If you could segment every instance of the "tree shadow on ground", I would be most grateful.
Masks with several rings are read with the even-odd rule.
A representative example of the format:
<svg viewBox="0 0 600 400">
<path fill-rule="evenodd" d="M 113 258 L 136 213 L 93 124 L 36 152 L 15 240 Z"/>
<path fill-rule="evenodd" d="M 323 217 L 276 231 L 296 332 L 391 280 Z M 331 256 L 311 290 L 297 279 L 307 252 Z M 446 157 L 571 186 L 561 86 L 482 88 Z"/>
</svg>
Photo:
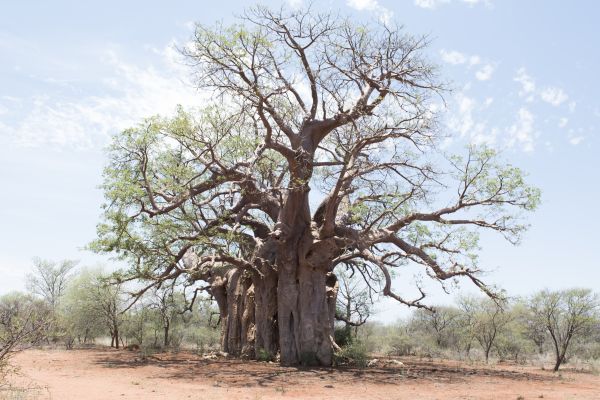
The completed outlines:
<svg viewBox="0 0 600 400">
<path fill-rule="evenodd" d="M 139 352 L 118 351 L 112 350 L 100 351 L 96 348 L 93 363 L 108 368 L 149 368 L 155 370 L 150 373 L 153 378 L 187 381 L 203 381 L 212 382 L 213 386 L 236 387 L 274 387 L 313 383 L 327 386 L 333 383 L 337 385 L 352 384 L 358 382 L 381 384 L 396 384 L 409 381 L 429 381 L 441 383 L 463 383 L 475 377 L 494 379 L 529 381 L 552 381 L 560 378 L 538 373 L 512 370 L 501 366 L 492 367 L 482 366 L 466 366 L 457 362 L 430 361 L 402 358 L 403 365 L 385 364 L 389 359 L 379 360 L 385 365 L 371 368 L 359 368 L 345 367 L 331 368 L 285 367 L 277 364 L 228 358 L 209 360 L 187 352 L 175 353 L 159 353 L 145 358 Z"/>
</svg>

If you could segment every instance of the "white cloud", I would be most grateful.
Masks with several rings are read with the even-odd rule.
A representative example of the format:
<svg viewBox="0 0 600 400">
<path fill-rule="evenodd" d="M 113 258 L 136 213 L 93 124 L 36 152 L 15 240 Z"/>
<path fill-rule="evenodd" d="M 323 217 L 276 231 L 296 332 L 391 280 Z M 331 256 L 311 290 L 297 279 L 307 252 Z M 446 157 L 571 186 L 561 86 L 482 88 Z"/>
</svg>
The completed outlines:
<svg viewBox="0 0 600 400">
<path fill-rule="evenodd" d="M 172 50 L 166 49 L 161 53 L 160 67 L 142 67 L 123 61 L 115 52 L 107 51 L 101 61 L 112 69 L 113 73 L 99 80 L 101 84 L 100 93 L 76 98 L 62 97 L 58 95 L 38 95 L 22 100 L 20 105 L 8 109 L 13 121 L 8 128 L 8 134 L 18 145 L 34 147 L 47 145 L 83 149 L 104 145 L 109 135 L 124 129 L 151 115 L 160 114 L 172 114 L 178 104 L 189 107 L 199 106 L 206 97 L 198 93 L 186 82 L 180 66 L 175 66 Z"/>
<path fill-rule="evenodd" d="M 563 117 L 559 119 L 558 127 L 561 128 L 565 128 L 568 123 L 568 118 L 564 117 Z"/>
<path fill-rule="evenodd" d="M 472 55 L 470 56 L 464 53 L 454 50 L 447 51 L 449 50 L 442 49 L 440 52 L 441 57 L 444 62 L 454 65 L 459 65 L 466 64 L 470 67 L 480 64 L 481 60 L 480 56 L 476 55 Z"/>
<path fill-rule="evenodd" d="M 476 55 L 474 55 L 469 57 L 469 63 L 471 66 L 479 64 L 481 61 L 480 57 Z"/>
<path fill-rule="evenodd" d="M 570 144 L 575 146 L 581 143 L 585 138 L 584 136 L 574 136 L 569 138 L 569 142 Z"/>
<path fill-rule="evenodd" d="M 534 79 L 527 72 L 523 67 L 518 70 L 516 75 L 513 80 L 521 84 L 521 89 L 519 92 L 519 97 L 524 97 L 527 102 L 533 102 L 537 97 L 543 101 L 556 107 L 566 102 L 569 98 L 568 94 L 561 88 L 552 86 L 547 86 L 540 90 L 536 90 L 536 84 Z M 571 113 L 574 112 L 576 105 L 576 101 L 571 101 L 568 106 Z"/>
<path fill-rule="evenodd" d="M 519 144 L 524 151 L 529 152 L 534 150 L 534 141 L 535 137 L 534 126 L 534 116 L 530 111 L 523 107 L 519 109 L 517 116 L 517 121 L 508 128 L 509 139 L 507 144 L 511 147 Z"/>
<path fill-rule="evenodd" d="M 533 101 L 533 94 L 535 90 L 535 82 L 533 78 L 526 72 L 525 68 L 520 68 L 517 72 L 517 74 L 513 80 L 521 84 L 521 89 L 519 92 L 519 97 L 528 97 L 528 101 Z"/>
<path fill-rule="evenodd" d="M 482 60 L 480 56 L 476 55 L 470 55 L 454 50 L 448 50 L 442 49 L 440 52 L 441 59 L 446 63 L 453 65 L 466 65 L 468 69 L 477 65 L 481 64 Z M 482 81 L 489 80 L 494 72 L 496 67 L 491 63 L 487 63 L 475 72 L 475 79 Z"/>
<path fill-rule="evenodd" d="M 542 100 L 554 106 L 558 106 L 567 100 L 568 100 L 568 96 L 561 88 L 553 87 L 547 87 L 541 91 L 540 96 Z"/>
<path fill-rule="evenodd" d="M 476 121 L 474 116 L 476 111 L 480 106 L 475 99 L 466 95 L 465 93 L 459 92 L 455 97 L 455 102 L 456 110 L 451 110 L 451 116 L 447 123 L 449 129 L 459 134 L 460 136 L 468 139 L 470 143 L 491 145 L 495 144 L 498 133 L 498 129 L 488 127 L 486 121 Z"/>
<path fill-rule="evenodd" d="M 464 64 L 467 60 L 467 56 L 464 54 L 460 52 L 456 51 L 447 51 L 443 49 L 440 52 L 443 61 L 447 63 L 455 65 Z"/>
<path fill-rule="evenodd" d="M 490 79 L 495 69 L 493 65 L 489 64 L 484 65 L 481 69 L 477 71 L 475 75 L 477 79 L 481 81 L 485 81 Z"/>
<path fill-rule="evenodd" d="M 463 2 L 471 6 L 473 6 L 479 4 L 491 5 L 491 1 L 489 0 L 460 0 Z"/>
<path fill-rule="evenodd" d="M 374 10 L 378 5 L 378 4 L 377 0 L 348 0 L 348 4 L 349 6 L 358 10 Z"/>
<path fill-rule="evenodd" d="M 451 2 L 451 0 L 414 0 L 414 4 L 419 7 L 432 10 L 436 9 L 440 6 Z M 492 3 L 491 0 L 460 0 L 457 2 L 466 4 L 470 6 L 474 6 L 479 4 L 483 4 L 490 7 Z"/>
<path fill-rule="evenodd" d="M 289 6 L 295 9 L 302 7 L 304 5 L 304 1 L 302 0 L 288 0 L 288 4 L 291 5 Z"/>
<path fill-rule="evenodd" d="M 467 135 L 474 125 L 473 116 L 473 111 L 475 106 L 475 102 L 473 98 L 467 96 L 462 93 L 458 93 L 456 96 L 456 102 L 457 108 L 456 112 L 453 112 L 448 124 L 451 129 L 463 136 Z"/>
<path fill-rule="evenodd" d="M 415 0 L 415 5 L 422 8 L 431 9 L 435 9 L 439 6 L 444 3 L 448 3 L 451 1 L 449 0 Z"/>
<path fill-rule="evenodd" d="M 377 0 L 347 0 L 347 5 L 359 11 L 370 11 L 375 13 L 379 18 L 382 22 L 387 23 L 392 19 L 393 13 L 392 11 L 380 5 Z M 298 0 L 291 0 L 296 1 Z"/>
</svg>

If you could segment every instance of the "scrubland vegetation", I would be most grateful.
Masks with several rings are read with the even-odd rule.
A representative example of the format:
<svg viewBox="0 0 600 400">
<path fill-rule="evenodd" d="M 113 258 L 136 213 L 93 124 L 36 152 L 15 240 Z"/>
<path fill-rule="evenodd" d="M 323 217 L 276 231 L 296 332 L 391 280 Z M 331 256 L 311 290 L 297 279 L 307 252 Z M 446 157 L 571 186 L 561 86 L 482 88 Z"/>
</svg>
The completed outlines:
<svg viewBox="0 0 600 400">
<path fill-rule="evenodd" d="M 202 109 L 189 110 L 179 106 L 173 115 L 150 117 L 114 135 L 109 146 L 101 187 L 105 199 L 96 237 L 86 249 L 116 258 L 123 268 L 84 267 L 72 260 L 54 261 L 35 259 L 23 292 L 0 296 L 0 371 L 6 375 L 15 354 L 27 349 L 41 358 L 39 349 L 61 351 L 59 361 L 92 348 L 94 363 L 111 368 L 149 366 L 150 358 L 166 369 L 186 365 L 171 378 L 211 378 L 228 368 L 225 378 L 237 386 L 251 365 L 263 387 L 292 371 L 353 371 L 352 379 L 378 367 L 380 376 L 370 382 L 376 387 L 384 376 L 423 377 L 438 370 L 418 363 L 436 359 L 448 373 L 448 360 L 477 364 L 488 373 L 490 365 L 506 364 L 558 371 L 562 368 L 599 372 L 600 348 L 600 297 L 590 289 L 543 290 L 521 298 L 511 297 L 491 283 L 483 282 L 484 270 L 479 261 L 481 232 L 496 233 L 516 245 L 528 227 L 526 216 L 540 205 L 541 190 L 529 182 L 526 174 L 488 146 L 465 143 L 465 148 L 450 147 L 439 112 L 449 88 L 426 53 L 428 37 L 408 35 L 401 26 L 384 20 L 365 24 L 308 6 L 296 8 L 249 7 L 240 14 L 235 24 L 196 25 L 191 39 L 180 50 L 198 89 L 210 95 Z M 420 277 L 443 286 L 470 284 L 481 296 L 458 296 L 452 304 L 430 305 Z M 409 316 L 390 324 L 372 322 L 378 296 L 385 296 L 413 310 Z M 414 291 L 398 290 L 397 271 L 413 270 Z M 404 367 L 403 357 L 418 373 L 388 374 L 387 366 Z M 469 371 L 453 366 L 452 373 L 461 377 Z M 510 371 L 526 381 L 531 377 Z M 204 363 L 219 358 L 220 365 Z"/>
<path fill-rule="evenodd" d="M 485 297 L 459 297 L 454 306 L 439 306 L 432 309 L 417 309 L 408 317 L 390 324 L 371 322 L 374 302 L 364 291 L 357 290 L 356 278 L 345 276 L 337 306 L 338 321 L 335 332 L 336 350 L 334 364 L 366 367 L 373 358 L 384 356 L 414 356 L 430 359 L 452 359 L 470 362 L 528 364 L 558 370 L 562 365 L 598 372 L 600 357 L 600 304 L 598 295 L 586 289 L 574 289 L 559 291 L 542 291 L 529 296 L 499 303 Z M 165 351 L 176 352 L 183 349 L 201 354 L 220 352 L 221 347 L 220 337 L 222 328 L 217 307 L 211 298 L 186 294 L 182 285 L 173 284 L 151 289 L 138 298 L 131 297 L 125 285 L 114 282 L 114 276 L 99 268 L 76 268 L 77 262 L 66 260 L 59 263 L 36 259 L 34 272 L 27 277 L 28 293 L 12 293 L 0 297 L 0 361 L 4 371 L 13 353 L 33 346 L 71 349 L 99 345 L 138 350 L 144 355 Z M 259 361 L 273 361 L 267 352 L 256 355 Z"/>
</svg>

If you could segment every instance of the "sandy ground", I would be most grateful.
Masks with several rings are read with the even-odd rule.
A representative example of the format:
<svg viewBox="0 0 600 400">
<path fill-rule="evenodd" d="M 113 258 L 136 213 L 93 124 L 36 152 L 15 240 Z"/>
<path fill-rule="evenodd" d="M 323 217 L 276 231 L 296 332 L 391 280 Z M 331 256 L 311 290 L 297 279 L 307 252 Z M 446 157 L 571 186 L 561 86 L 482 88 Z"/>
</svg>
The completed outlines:
<svg viewBox="0 0 600 400">
<path fill-rule="evenodd" d="M 12 360 L 21 372 L 12 378 L 12 385 L 30 388 L 27 395 L 14 396 L 0 391 L 0 399 L 17 399 L 26 398 L 62 400 L 77 399 L 253 399 L 386 399 L 537 399 L 600 399 L 600 376 L 583 372 L 565 371 L 558 375 L 532 367 L 500 366 L 491 367 L 462 365 L 456 362 L 431 362 L 408 358 L 401 359 L 405 365 L 362 369 L 305 369 L 281 367 L 275 364 L 243 361 L 230 359 L 204 360 L 197 356 L 186 353 L 156 355 L 144 362 L 138 353 L 102 348 L 70 351 L 56 350 L 30 350 L 19 354 Z"/>
</svg>

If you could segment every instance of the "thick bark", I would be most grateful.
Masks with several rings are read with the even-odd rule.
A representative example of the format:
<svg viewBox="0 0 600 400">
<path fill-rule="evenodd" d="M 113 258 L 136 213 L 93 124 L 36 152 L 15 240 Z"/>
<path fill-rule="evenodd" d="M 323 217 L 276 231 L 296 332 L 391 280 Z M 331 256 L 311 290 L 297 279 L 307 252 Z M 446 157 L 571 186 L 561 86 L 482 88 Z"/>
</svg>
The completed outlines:
<svg viewBox="0 0 600 400">
<path fill-rule="evenodd" d="M 235 356 L 249 357 L 272 358 L 280 351 L 281 363 L 288 365 L 300 364 L 309 365 L 331 365 L 333 353 L 333 335 L 335 316 L 335 308 L 338 285 L 336 277 L 325 268 L 318 268 L 309 261 L 297 262 L 300 249 L 291 249 L 281 254 L 288 255 L 279 259 L 278 274 L 271 268 L 261 268 L 262 274 L 253 273 L 235 268 L 228 270 L 223 276 L 213 278 L 211 285 L 211 291 L 218 305 L 221 319 L 221 347 L 223 351 Z M 314 256 L 308 258 L 314 262 Z"/>
<path fill-rule="evenodd" d="M 279 348 L 279 333 L 277 317 L 278 310 L 277 303 L 277 275 L 270 268 L 264 271 L 263 277 L 255 277 L 254 282 L 255 318 L 255 354 L 266 353 L 270 358 L 274 358 Z"/>
<path fill-rule="evenodd" d="M 164 347 L 168 347 L 169 343 L 169 325 L 171 325 L 167 322 L 164 326 L 163 328 L 164 330 L 164 339 L 163 344 L 164 342 Z"/>
<path fill-rule="evenodd" d="M 238 356 L 244 355 L 253 356 L 249 351 L 254 342 L 254 316 L 252 310 L 254 303 L 254 292 L 251 286 L 251 282 L 241 269 L 234 268 L 227 271 L 222 278 L 216 279 L 212 285 L 212 291 L 214 296 L 218 303 L 221 316 L 221 344 L 222 350 L 233 355 Z"/>
<path fill-rule="evenodd" d="M 279 267 L 278 301 L 279 331 L 281 350 L 281 360 L 282 364 L 323 365 L 331 365 L 334 344 L 333 339 L 335 315 L 335 297 L 337 293 L 337 280 L 330 273 L 331 261 L 335 255 L 334 246 L 326 240 L 314 241 L 312 233 L 304 231 L 297 241 L 287 241 L 280 252 Z"/>
</svg>

